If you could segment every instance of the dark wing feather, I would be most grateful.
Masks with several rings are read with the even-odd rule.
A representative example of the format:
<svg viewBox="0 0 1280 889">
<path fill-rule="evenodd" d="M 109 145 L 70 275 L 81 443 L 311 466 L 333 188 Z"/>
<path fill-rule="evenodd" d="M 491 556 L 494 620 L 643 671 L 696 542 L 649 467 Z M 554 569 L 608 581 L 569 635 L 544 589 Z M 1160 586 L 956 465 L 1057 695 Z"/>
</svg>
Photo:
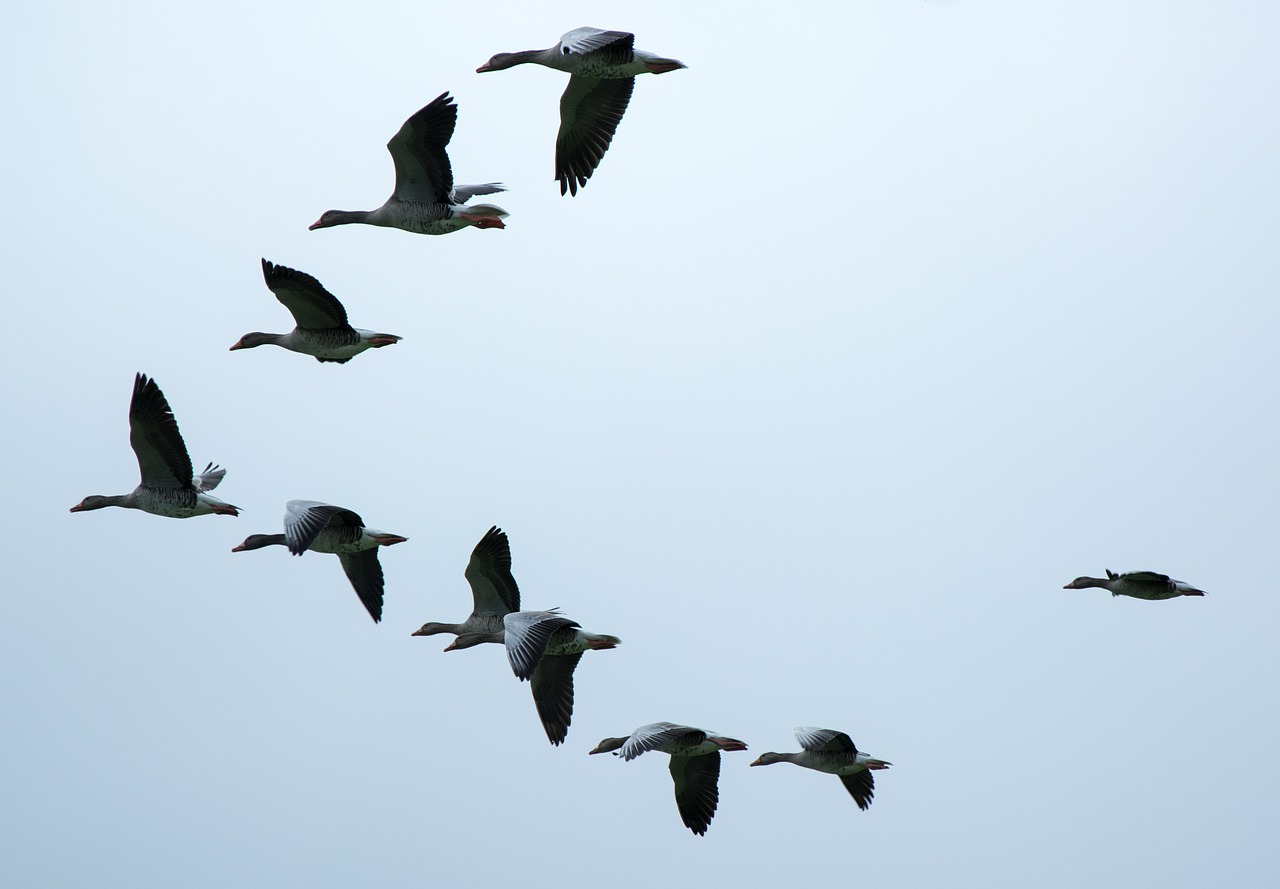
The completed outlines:
<svg viewBox="0 0 1280 889">
<path fill-rule="evenodd" d="M 453 177 L 446 149 L 456 126 L 457 107 L 447 91 L 411 116 L 387 145 L 395 166 L 396 174 L 395 197 L 407 201 L 448 203 L 453 191 Z"/>
<path fill-rule="evenodd" d="M 573 673 L 583 654 L 579 652 L 574 654 L 543 657 L 532 675 L 531 688 L 537 711 L 548 738 L 554 746 L 564 742 L 571 721 L 574 700 Z"/>
<path fill-rule="evenodd" d="M 562 196 L 566 191 L 576 196 L 577 189 L 585 184 L 601 161 L 627 108 L 634 86 L 634 78 L 598 79 L 573 75 L 561 99 L 561 123 L 556 142 L 556 177 L 560 183 Z"/>
<path fill-rule="evenodd" d="M 685 825 L 697 835 L 704 835 L 718 806 L 718 779 L 720 771 L 720 753 L 714 752 L 706 755 L 684 756 L 676 755 L 671 757 L 670 770 L 675 786 L 675 796 L 679 812 Z"/>
<path fill-rule="evenodd" d="M 1143 571 L 1136 572 L 1130 572 L 1119 575 L 1120 579 L 1142 583 L 1148 583 L 1163 584 L 1173 586 L 1173 580 L 1167 575 L 1155 572 Z"/>
<path fill-rule="evenodd" d="M 273 264 L 263 258 L 262 263 L 263 274 L 267 286 L 292 315 L 297 327 L 310 329 L 349 328 L 347 314 L 341 302 L 324 288 L 322 284 L 311 275 L 286 267 Z"/>
<path fill-rule="evenodd" d="M 349 581 L 375 623 L 380 621 L 382 613 L 384 588 L 384 577 L 377 553 L 377 547 L 355 553 L 340 553 L 338 557 Z"/>
<path fill-rule="evenodd" d="M 520 592 L 511 571 L 511 557 L 508 536 L 496 526 L 492 526 L 475 547 L 464 573 L 473 593 L 473 613 L 502 615 L 520 610 Z"/>
<path fill-rule="evenodd" d="M 863 770 L 851 775 L 840 776 L 841 781 L 861 810 L 867 810 L 871 804 L 874 796 L 874 780 L 872 772 L 868 770 Z"/>
<path fill-rule="evenodd" d="M 150 487 L 194 490 L 192 463 L 169 404 L 159 387 L 142 373 L 137 373 L 129 409 L 130 442 L 138 461 L 142 484 Z"/>
</svg>

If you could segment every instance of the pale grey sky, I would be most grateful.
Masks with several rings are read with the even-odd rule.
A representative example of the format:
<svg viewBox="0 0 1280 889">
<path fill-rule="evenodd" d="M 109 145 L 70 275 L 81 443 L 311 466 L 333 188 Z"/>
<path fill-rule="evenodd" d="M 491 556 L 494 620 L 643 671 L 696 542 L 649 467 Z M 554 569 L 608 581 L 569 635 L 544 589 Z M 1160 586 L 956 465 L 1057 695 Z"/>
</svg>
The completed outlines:
<svg viewBox="0 0 1280 889">
<path fill-rule="evenodd" d="M 1263 885 L 1276 880 L 1277 599 L 1275 592 L 1278 175 L 1279 11 L 1271 3 L 905 1 L 750 6 L 706 3 L 369 3 L 29 4 L 10 10 L 0 34 L 7 214 L 0 231 L 13 336 L 5 352 L 10 567 L 0 618 L 0 705 L 7 776 L 0 800 L 0 885 L 28 887 L 535 885 L 825 885 L 1022 887 Z M 474 542 L 495 522 L 507 530 L 526 607 L 554 607 L 624 645 L 583 657 L 568 743 L 553 749 L 498 647 L 441 654 L 448 637 L 410 638 L 424 620 L 460 621 L 471 607 L 462 571 Z M 532 67 L 475 75 L 493 52 L 546 46 L 581 24 L 635 31 L 639 47 L 683 60 L 689 69 L 640 80 L 610 152 L 577 199 L 560 198 L 551 166 L 563 74 Z M 385 143 L 410 114 L 447 89 L 461 109 L 450 153 L 458 182 L 505 181 L 509 228 L 432 238 L 360 226 L 306 231 L 323 210 L 378 207 L 394 181 Z M 153 375 L 171 402 L 194 462 L 228 467 L 219 494 L 244 515 L 175 521 L 122 510 L 67 514 L 85 494 L 127 492 L 137 481 L 125 417 L 134 372 Z M 388 585 L 383 624 L 372 625 L 332 556 L 229 551 L 249 533 L 277 531 L 289 498 L 337 503 L 410 540 L 381 554 Z M 316 275 L 363 325 L 405 338 L 339 367 L 273 348 L 228 352 L 243 332 L 290 327 L 261 278 L 260 257 Z M 664 719 L 741 737 L 752 749 L 723 756 L 720 808 L 705 839 L 681 826 L 663 757 L 587 757 L 598 740 Z M 794 725 L 837 727 L 894 768 L 878 774 L 875 805 L 860 813 L 834 778 L 786 766 L 748 769 L 759 752 L 795 750 Z M 1060 586 L 1104 569 L 1163 571 L 1207 589 L 1206 598 L 1143 602 Z"/>
</svg>

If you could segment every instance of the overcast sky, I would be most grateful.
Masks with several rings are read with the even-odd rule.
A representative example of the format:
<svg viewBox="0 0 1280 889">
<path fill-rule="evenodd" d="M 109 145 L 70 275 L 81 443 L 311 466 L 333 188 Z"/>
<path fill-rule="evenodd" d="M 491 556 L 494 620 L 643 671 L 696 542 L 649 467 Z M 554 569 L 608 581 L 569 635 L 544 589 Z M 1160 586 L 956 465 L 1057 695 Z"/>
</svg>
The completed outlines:
<svg viewBox="0 0 1280 889">
<path fill-rule="evenodd" d="M 8 765 L 0 800 L 0 885 L 21 887 L 499 886 L 805 885 L 1038 887 L 1264 885 L 1277 879 L 1277 429 L 1280 10 L 1266 2 L 887 0 L 776 6 L 674 2 L 365 3 L 18 4 L 0 27 L 6 213 L 0 227 L 10 338 L 4 353 L 9 572 L 0 602 L 0 748 Z M 463 567 L 490 524 L 507 530 L 526 608 L 553 607 L 623 645 L 583 656 L 568 742 L 553 749 L 498 646 L 441 654 L 449 637 L 411 638 L 424 620 L 461 621 L 471 608 Z M 638 47 L 685 61 L 689 69 L 640 80 L 611 150 L 578 198 L 560 197 L 552 166 L 563 74 L 532 66 L 476 75 L 493 52 L 543 47 L 583 24 L 634 31 Z M 362 226 L 307 231 L 323 210 L 379 207 L 394 183 L 385 144 L 410 114 L 447 89 L 461 110 L 450 152 L 457 182 L 504 181 L 508 228 L 430 237 Z M 153 376 L 170 400 L 193 460 L 229 469 L 218 495 L 244 512 L 179 521 L 119 509 L 69 515 L 84 495 L 125 493 L 138 482 L 126 414 L 136 371 Z M 291 497 L 340 504 L 410 541 L 380 554 L 387 581 L 384 622 L 372 624 L 332 555 L 229 551 L 249 533 L 276 532 Z M 274 348 L 228 352 L 246 331 L 288 331 L 292 320 L 262 284 L 260 257 L 313 274 L 346 304 L 353 323 L 405 338 L 339 367 Z M 663 719 L 740 737 L 751 751 L 723 756 L 720 808 L 704 839 L 680 824 L 663 754 L 628 763 L 586 752 L 600 740 Z M 860 813 L 835 778 L 789 766 L 748 769 L 759 752 L 796 750 L 795 725 L 838 728 L 894 768 L 878 773 L 874 806 Z M 1061 585 L 1106 569 L 1162 571 L 1206 589 L 1208 596 L 1149 603 Z"/>
</svg>

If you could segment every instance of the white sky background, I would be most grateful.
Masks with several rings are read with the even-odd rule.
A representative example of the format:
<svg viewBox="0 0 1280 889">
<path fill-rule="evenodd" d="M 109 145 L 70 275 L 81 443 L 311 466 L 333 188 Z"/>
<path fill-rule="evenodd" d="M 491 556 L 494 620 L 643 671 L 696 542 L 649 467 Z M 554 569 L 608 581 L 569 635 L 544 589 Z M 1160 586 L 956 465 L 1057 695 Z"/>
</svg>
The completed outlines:
<svg viewBox="0 0 1280 889">
<path fill-rule="evenodd" d="M 1279 10 L 1272 3 L 880 1 L 747 10 L 739 3 L 465 3 L 19 5 L 0 29 L 6 213 L 0 229 L 11 339 L 4 351 L 9 567 L 0 620 L 0 748 L 8 765 L 0 798 L 0 884 L 24 887 L 534 885 L 828 885 L 1021 887 L 1263 885 L 1280 875 L 1274 843 L 1277 758 L 1276 454 Z M 583 657 L 568 743 L 553 749 L 498 646 L 443 655 L 449 637 L 410 638 L 424 620 L 460 621 L 471 608 L 462 568 L 492 523 L 508 530 L 525 607 L 554 607 L 625 644 Z M 580 24 L 634 30 L 639 47 L 684 60 L 689 70 L 641 79 L 611 150 L 577 199 L 560 198 L 551 166 L 563 74 L 532 67 L 474 75 L 491 53 L 545 46 Z M 457 182 L 505 181 L 509 228 L 432 238 L 362 226 L 306 231 L 323 210 L 378 207 L 394 181 L 385 143 L 408 115 L 447 89 L 461 108 L 451 152 Z M 85 494 L 128 492 L 137 481 L 125 417 L 134 372 L 153 374 L 171 402 L 194 461 L 229 467 L 219 494 L 244 515 L 175 521 L 122 510 L 67 514 Z M 228 552 L 250 532 L 275 532 L 288 498 L 332 501 L 411 541 L 381 553 L 388 584 L 383 624 L 371 624 L 332 556 Z M 241 333 L 292 326 L 261 280 L 259 257 L 313 273 L 345 303 L 354 324 L 405 337 L 340 367 L 272 348 L 228 353 Z M 664 757 L 586 757 L 597 740 L 655 720 L 684 721 L 745 739 L 751 752 L 724 756 L 720 809 L 705 839 L 680 824 Z M 893 762 L 864 814 L 833 778 L 791 767 L 746 768 L 759 752 L 796 750 L 793 726 L 846 729 L 862 749 Z M 1149 603 L 1059 587 L 1103 569 L 1164 571 L 1208 589 L 1208 597 Z"/>
</svg>

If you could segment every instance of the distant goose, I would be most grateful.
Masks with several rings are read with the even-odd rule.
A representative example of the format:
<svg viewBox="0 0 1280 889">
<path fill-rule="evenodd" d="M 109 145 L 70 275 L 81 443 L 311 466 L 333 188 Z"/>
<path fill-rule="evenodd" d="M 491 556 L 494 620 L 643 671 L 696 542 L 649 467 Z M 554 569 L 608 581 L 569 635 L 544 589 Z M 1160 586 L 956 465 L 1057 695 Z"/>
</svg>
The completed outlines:
<svg viewBox="0 0 1280 889">
<path fill-rule="evenodd" d="M 86 497 L 69 512 L 79 512 L 114 506 L 140 510 L 160 516 L 182 518 L 212 514 L 238 516 L 238 508 L 208 495 L 220 482 L 227 472 L 209 463 L 200 475 L 195 475 L 189 455 L 170 407 L 159 386 L 139 372 L 135 377 L 129 412 L 130 442 L 138 461 L 141 478 L 139 485 L 129 494 L 108 496 L 94 495 Z"/>
<path fill-rule="evenodd" d="M 559 180 L 562 195 L 568 192 L 573 195 L 586 184 L 607 150 L 631 98 L 635 76 L 644 73 L 662 74 L 686 67 L 682 62 L 634 49 L 633 33 L 582 27 L 564 34 L 557 45 L 546 49 L 497 54 L 477 69 L 478 73 L 501 70 L 525 63 L 537 64 L 570 73 L 571 77 L 560 103 L 561 122 L 556 143 L 555 176 Z"/>
<path fill-rule="evenodd" d="M 486 642 L 504 642 L 512 670 L 521 681 L 530 680 L 537 711 L 552 745 L 559 745 L 566 737 L 573 710 L 573 673 L 584 651 L 613 649 L 622 641 L 616 637 L 582 631 L 579 624 L 553 611 L 517 611 L 504 616 L 502 631 L 459 635 L 444 651 L 467 648 Z"/>
<path fill-rule="evenodd" d="M 337 554 L 346 576 L 374 621 L 379 622 L 382 614 L 384 587 L 384 578 L 377 554 L 377 547 L 405 542 L 407 538 L 366 527 L 362 518 L 350 510 L 314 501 L 292 500 L 287 503 L 283 534 L 253 534 L 231 550 L 235 552 L 259 549 L 270 545 L 285 545 L 293 555 L 301 555 L 306 551 Z"/>
<path fill-rule="evenodd" d="M 761 766 L 781 762 L 790 762 L 806 768 L 837 775 L 861 810 L 869 809 L 874 795 L 874 780 L 870 770 L 887 769 L 891 764 L 859 752 L 848 734 L 828 729 L 801 727 L 794 731 L 803 750 L 796 753 L 764 753 L 750 766 Z"/>
<path fill-rule="evenodd" d="M 464 206 L 471 197 L 505 191 L 499 183 L 454 186 L 450 162 L 445 149 L 453 134 L 457 117 L 457 109 L 447 91 L 410 117 L 387 145 L 395 166 L 396 181 L 393 193 L 381 207 L 371 211 L 328 210 L 309 229 L 356 223 L 398 228 L 415 233 L 435 235 L 447 234 L 469 226 L 481 228 L 505 228 L 502 218 L 509 215 L 499 207 L 488 204 Z"/>
<path fill-rule="evenodd" d="M 473 611 L 464 622 L 457 624 L 429 622 L 410 635 L 425 636 L 446 633 L 457 635 L 470 634 L 485 634 L 499 637 L 482 640 L 501 643 L 504 630 L 503 616 L 520 609 L 520 592 L 511 571 L 511 556 L 507 534 L 493 525 L 475 547 L 465 570 L 465 576 L 471 588 L 473 600 Z"/>
<path fill-rule="evenodd" d="M 1204 596 L 1205 592 L 1183 581 L 1175 580 L 1164 574 L 1144 571 L 1116 574 L 1108 569 L 1106 579 L 1082 576 L 1065 585 L 1063 589 L 1076 589 L 1097 587 L 1108 589 L 1114 597 L 1122 595 L 1149 600 L 1162 600 L 1182 596 Z"/>
<path fill-rule="evenodd" d="M 696 835 L 704 835 L 718 806 L 718 780 L 720 769 L 720 751 L 739 751 L 748 749 L 744 742 L 693 727 L 663 722 L 638 727 L 627 737 L 603 739 L 589 754 L 595 754 L 613 751 L 627 762 L 650 750 L 668 753 L 671 757 L 669 767 L 674 783 L 677 806 L 684 824 Z"/>
<path fill-rule="evenodd" d="M 314 357 L 320 362 L 345 363 L 368 348 L 378 348 L 399 342 L 400 336 L 354 328 L 348 323 L 346 311 L 341 302 L 324 288 L 314 276 L 261 259 L 262 269 L 267 286 L 294 317 L 297 327 L 287 334 L 255 332 L 245 334 L 230 350 L 241 350 L 269 344 Z"/>
</svg>

